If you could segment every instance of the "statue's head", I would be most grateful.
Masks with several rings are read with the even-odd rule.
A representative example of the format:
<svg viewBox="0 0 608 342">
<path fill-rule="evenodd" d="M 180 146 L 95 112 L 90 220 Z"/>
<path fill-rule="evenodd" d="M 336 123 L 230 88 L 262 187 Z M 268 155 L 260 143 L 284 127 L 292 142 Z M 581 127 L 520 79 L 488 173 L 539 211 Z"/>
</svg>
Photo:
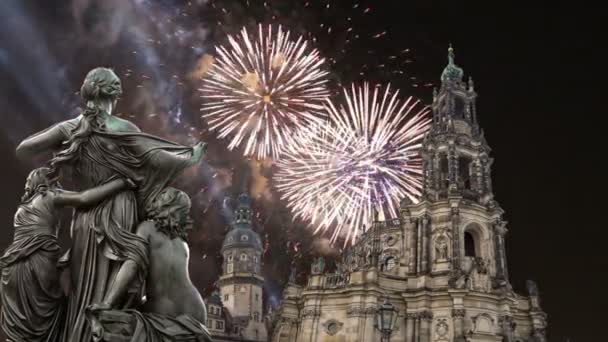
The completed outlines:
<svg viewBox="0 0 608 342">
<path fill-rule="evenodd" d="M 85 107 L 82 113 L 82 118 L 71 132 L 65 144 L 68 147 L 58 153 L 51 161 L 51 168 L 55 174 L 59 172 L 60 166 L 67 164 L 71 161 L 77 159 L 81 147 L 89 138 L 91 131 L 100 130 L 104 130 L 103 113 L 111 114 L 122 91 L 121 82 L 117 75 L 109 68 L 98 67 L 90 71 L 86 76 L 80 91 L 80 94 L 85 103 Z"/>
<path fill-rule="evenodd" d="M 92 69 L 86 76 L 80 91 L 80 95 L 87 105 L 88 106 L 92 106 L 102 102 L 108 102 L 115 106 L 115 104 L 122 92 L 121 81 L 111 68 L 98 67 L 98 68 Z"/>
<path fill-rule="evenodd" d="M 51 172 L 50 168 L 46 167 L 42 167 L 33 170 L 29 174 L 26 180 L 24 194 L 22 198 L 22 202 L 26 202 L 30 200 L 37 193 L 45 193 L 49 188 L 53 188 L 58 186 L 58 182 L 55 178 L 51 177 Z"/>
<path fill-rule="evenodd" d="M 180 237 L 186 239 L 187 231 L 192 229 L 192 220 L 190 216 L 191 202 L 189 197 L 185 192 L 171 187 L 168 187 L 161 191 L 147 208 L 147 218 L 156 221 L 158 230 L 171 238 Z"/>
</svg>

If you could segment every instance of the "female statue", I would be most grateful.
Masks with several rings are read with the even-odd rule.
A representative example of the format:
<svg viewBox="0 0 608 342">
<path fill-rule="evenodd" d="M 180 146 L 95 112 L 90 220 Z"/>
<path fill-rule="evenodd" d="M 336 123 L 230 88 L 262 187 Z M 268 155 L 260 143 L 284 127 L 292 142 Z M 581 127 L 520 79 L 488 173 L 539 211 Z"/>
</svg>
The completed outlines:
<svg viewBox="0 0 608 342">
<path fill-rule="evenodd" d="M 147 263 L 146 241 L 139 237 L 133 232 L 141 215 L 151 200 L 183 169 L 200 162 L 206 146 L 201 142 L 193 147 L 186 147 L 143 133 L 132 123 L 111 115 L 122 92 L 120 80 L 111 69 L 95 68 L 87 74 L 80 92 L 86 107 L 79 117 L 59 123 L 24 140 L 17 148 L 18 157 L 25 158 L 45 151 L 62 149 L 50 162 L 54 172 L 67 172 L 78 187 L 87 188 L 98 186 L 118 176 L 134 180 L 138 187 L 137 191 L 127 189 L 117 193 L 95 206 L 75 210 L 71 229 L 72 245 L 69 264 L 72 284 L 62 341 L 91 341 L 91 332 L 85 318 L 85 307 L 102 300 L 115 277 L 121 263 L 125 260 L 135 260 L 145 270 Z M 120 305 L 127 307 L 131 305 L 133 299 L 141 296 L 133 291 Z"/>
<path fill-rule="evenodd" d="M 60 248 L 57 242 L 56 231 L 58 220 L 58 208 L 66 206 L 80 207 L 94 205 L 110 195 L 126 188 L 129 183 L 123 179 L 116 179 L 101 186 L 79 193 L 70 192 L 62 190 L 56 181 L 49 178 L 50 168 L 40 168 L 32 171 L 26 180 L 25 193 L 14 218 L 14 240 L 0 259 L 0 267 L 2 271 L 0 287 L 1 311 L 1 325 L 9 341 L 53 342 L 58 340 L 63 317 L 64 301 L 63 291 L 60 285 L 57 265 L 60 255 Z"/>
</svg>

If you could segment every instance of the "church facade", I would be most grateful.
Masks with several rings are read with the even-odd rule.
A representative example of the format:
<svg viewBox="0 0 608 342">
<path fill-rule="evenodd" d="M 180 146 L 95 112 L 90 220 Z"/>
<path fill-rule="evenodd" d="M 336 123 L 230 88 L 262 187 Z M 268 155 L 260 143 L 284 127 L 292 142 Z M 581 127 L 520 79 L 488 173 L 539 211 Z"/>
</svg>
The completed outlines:
<svg viewBox="0 0 608 342">
<path fill-rule="evenodd" d="M 306 286 L 291 281 L 284 290 L 282 302 L 273 319 L 271 341 L 278 342 L 381 341 L 381 335 L 375 324 L 379 305 L 388 300 L 396 308 L 398 317 L 390 335 L 390 341 L 422 342 L 459 341 L 482 342 L 520 342 L 545 341 L 546 315 L 541 308 L 538 290 L 534 282 L 528 281 L 528 296 L 515 293 L 510 285 L 505 250 L 507 223 L 503 219 L 503 211 L 493 198 L 490 149 L 477 120 L 476 95 L 472 79 L 463 82 L 463 70 L 454 63 L 454 54 L 450 47 L 449 61 L 441 76 L 441 88 L 433 93 L 433 124 L 422 145 L 423 167 L 423 190 L 418 204 L 406 199 L 401 202 L 399 219 L 374 222 L 355 244 L 344 250 L 334 272 L 326 272 L 323 258 L 318 258 L 313 265 Z"/>
</svg>

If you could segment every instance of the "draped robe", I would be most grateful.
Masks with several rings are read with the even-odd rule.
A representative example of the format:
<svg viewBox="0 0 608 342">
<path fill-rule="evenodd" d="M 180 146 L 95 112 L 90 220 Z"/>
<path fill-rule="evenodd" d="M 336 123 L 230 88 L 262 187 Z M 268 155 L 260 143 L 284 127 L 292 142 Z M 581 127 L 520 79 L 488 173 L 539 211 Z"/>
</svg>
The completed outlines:
<svg viewBox="0 0 608 342">
<path fill-rule="evenodd" d="M 109 290 L 122 262 L 127 259 L 134 260 L 138 265 L 141 280 L 146 272 L 148 261 L 146 241 L 137 236 L 134 231 L 146 207 L 161 190 L 181 171 L 192 164 L 193 149 L 147 134 L 136 132 L 119 132 L 107 130 L 93 132 L 82 146 L 78 157 L 71 166 L 73 181 L 83 189 L 97 186 L 117 177 L 127 177 L 134 180 L 138 185 L 137 191 L 125 190 L 114 195 L 94 207 L 74 210 L 71 228 L 72 246 L 69 258 L 72 288 L 68 301 L 67 313 L 61 341 L 91 341 L 91 332 L 85 316 L 85 310 L 89 305 L 101 302 Z M 122 308 L 130 308 L 143 294 L 134 292 L 122 304 Z M 67 137 L 77 123 L 78 118 L 60 124 Z M 146 288 L 141 284 L 136 290 Z"/>
</svg>

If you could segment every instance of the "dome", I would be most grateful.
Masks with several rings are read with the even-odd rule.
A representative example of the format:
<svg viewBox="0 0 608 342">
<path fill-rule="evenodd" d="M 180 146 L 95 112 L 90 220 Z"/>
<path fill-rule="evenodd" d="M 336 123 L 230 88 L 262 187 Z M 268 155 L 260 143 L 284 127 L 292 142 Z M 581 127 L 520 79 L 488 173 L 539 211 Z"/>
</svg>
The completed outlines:
<svg viewBox="0 0 608 342">
<path fill-rule="evenodd" d="M 245 193 L 243 193 L 238 196 L 236 206 L 234 210 L 234 218 L 232 224 L 232 228 L 225 237 L 222 247 L 222 251 L 228 248 L 254 248 L 260 250 L 262 249 L 262 245 L 260 237 L 256 232 L 252 230 L 252 219 L 253 213 L 251 209 L 251 201 L 249 195 Z"/>
<path fill-rule="evenodd" d="M 239 225 L 233 227 L 233 229 L 228 232 L 224 239 L 222 247 L 222 251 L 229 248 L 253 248 L 262 251 L 262 245 L 261 240 L 259 236 L 256 232 L 252 230 L 250 226 L 246 225 Z"/>
<path fill-rule="evenodd" d="M 448 60 L 449 60 L 448 64 L 444 69 L 441 76 L 441 80 L 445 82 L 446 81 L 458 82 L 462 80 L 464 73 L 463 69 L 454 64 L 454 54 L 452 46 L 448 50 Z"/>
</svg>

